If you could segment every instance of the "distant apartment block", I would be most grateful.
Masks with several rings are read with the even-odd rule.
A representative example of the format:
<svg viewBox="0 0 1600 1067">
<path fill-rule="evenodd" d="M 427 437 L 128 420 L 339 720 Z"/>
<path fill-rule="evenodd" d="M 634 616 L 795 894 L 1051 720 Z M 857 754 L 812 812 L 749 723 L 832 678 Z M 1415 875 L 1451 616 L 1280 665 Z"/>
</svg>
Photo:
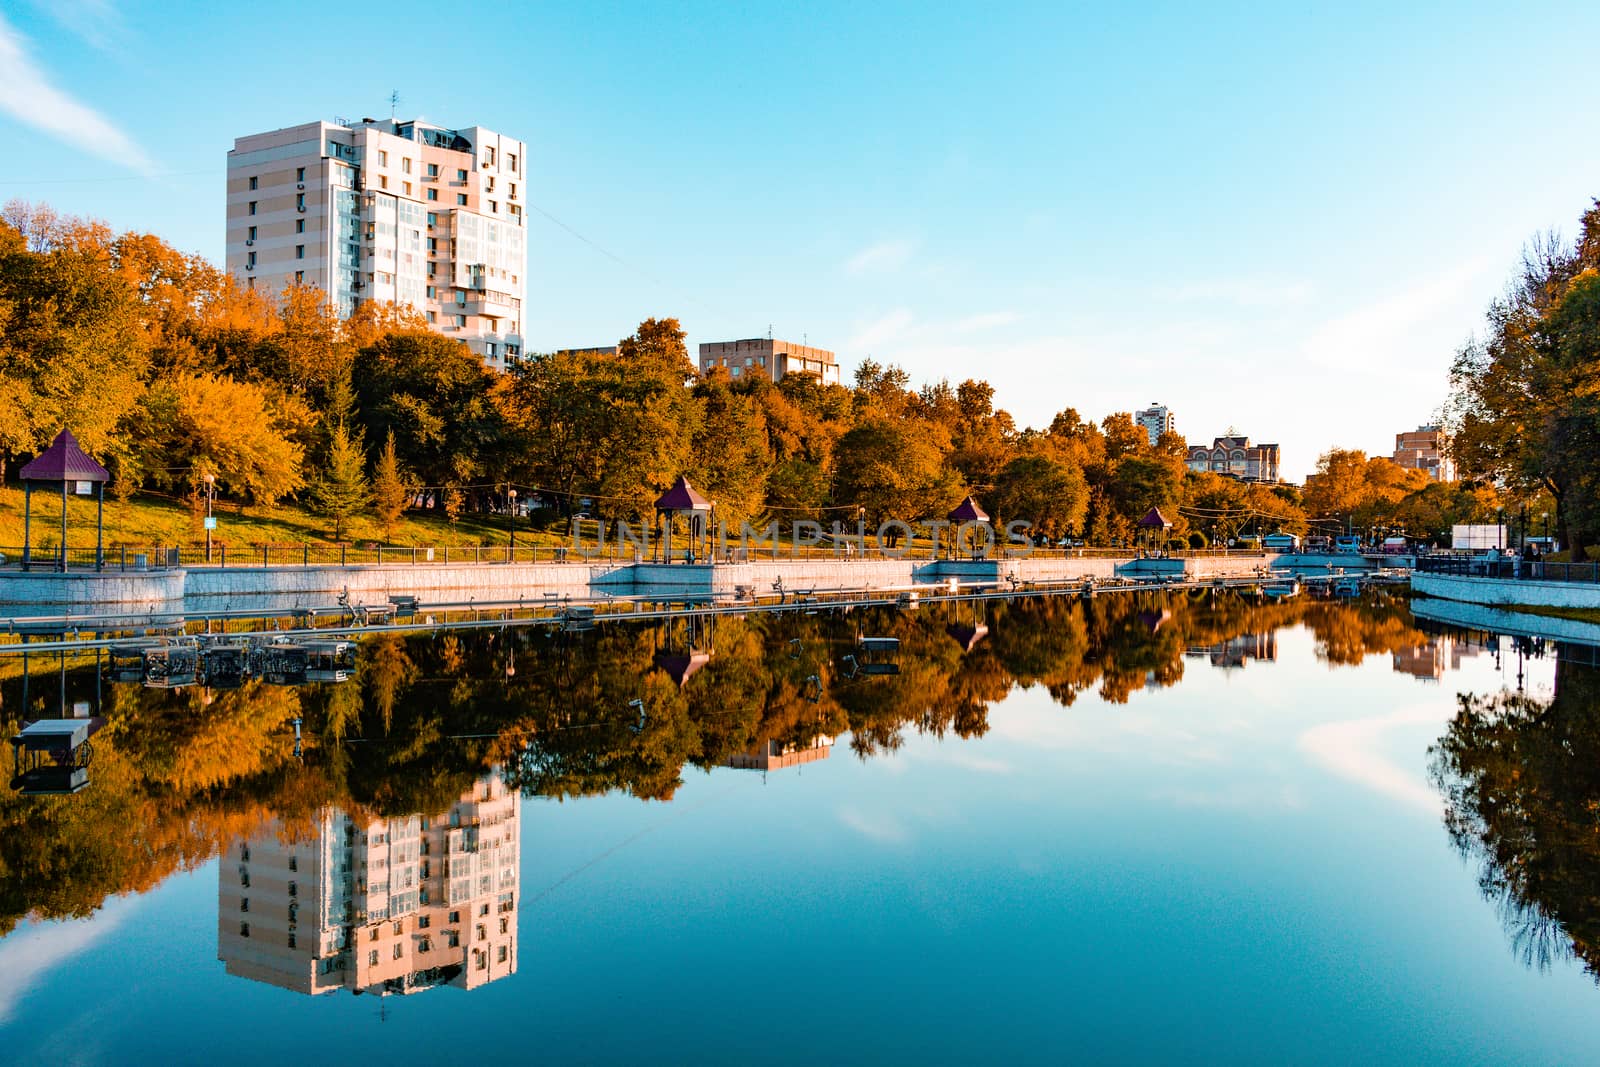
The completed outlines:
<svg viewBox="0 0 1600 1067">
<path fill-rule="evenodd" d="M 1398 433 L 1392 458 L 1394 463 L 1406 469 L 1426 470 L 1433 481 L 1452 481 L 1456 478 L 1454 466 L 1446 451 L 1445 433 L 1440 425 L 1423 425 L 1412 431 Z"/>
<path fill-rule="evenodd" d="M 760 375 L 777 382 L 786 374 L 797 373 L 812 375 L 826 384 L 840 384 L 840 370 L 834 353 L 828 350 L 769 338 L 758 338 L 733 341 L 700 343 L 699 348 L 699 368 L 702 374 L 708 373 L 715 367 L 725 368 L 734 379 L 752 375 Z"/>
<path fill-rule="evenodd" d="M 1275 483 L 1280 481 L 1280 446 L 1276 444 L 1253 444 L 1248 437 L 1231 430 L 1226 434 L 1215 438 L 1210 446 L 1189 445 L 1187 467 L 1191 471 L 1215 473 L 1248 481 Z"/>
<path fill-rule="evenodd" d="M 444 813 L 385 818 L 354 817 L 334 808 L 321 813 L 309 828 L 273 824 L 224 852 L 219 865 L 218 957 L 230 974 L 312 995 L 344 989 L 359 993 L 408 994 L 443 985 L 471 989 L 516 972 L 520 794 L 490 774 Z"/>
<path fill-rule="evenodd" d="M 450 130 L 418 121 L 366 120 L 341 124 L 317 122 L 237 138 L 228 156 L 226 211 L 226 269 L 247 287 L 276 294 L 293 283 L 320 287 L 340 317 L 348 317 L 362 301 L 394 302 L 418 310 L 437 331 L 464 342 L 489 365 L 502 368 L 522 355 L 526 282 L 526 151 L 524 143 L 479 127 Z"/>
<path fill-rule="evenodd" d="M 1150 446 L 1155 446 L 1163 433 L 1176 432 L 1175 418 L 1168 408 L 1153 401 L 1151 407 L 1137 412 L 1135 416 L 1135 422 L 1146 430 Z"/>
</svg>

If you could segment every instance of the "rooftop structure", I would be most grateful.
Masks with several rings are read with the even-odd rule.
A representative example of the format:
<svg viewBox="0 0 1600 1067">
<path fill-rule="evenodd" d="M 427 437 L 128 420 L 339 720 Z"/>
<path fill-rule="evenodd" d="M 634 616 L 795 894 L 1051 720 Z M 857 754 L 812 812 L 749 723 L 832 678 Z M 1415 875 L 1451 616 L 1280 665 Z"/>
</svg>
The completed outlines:
<svg viewBox="0 0 1600 1067">
<path fill-rule="evenodd" d="M 786 374 L 797 373 L 812 375 L 825 384 L 840 384 L 840 370 L 834 353 L 828 350 L 771 338 L 757 338 L 733 341 L 700 343 L 699 348 L 699 369 L 702 374 L 708 373 L 715 367 L 725 368 L 733 379 L 756 374 L 778 381 Z"/>
<path fill-rule="evenodd" d="M 340 317 L 348 317 L 362 301 L 393 302 L 416 309 L 439 332 L 464 342 L 491 366 L 503 367 L 522 355 L 526 280 L 526 152 L 524 143 L 479 127 L 448 130 L 418 121 L 364 119 L 358 122 L 315 122 L 237 138 L 228 156 L 226 207 L 226 268 L 247 287 L 275 294 L 294 284 L 320 287 Z"/>
</svg>

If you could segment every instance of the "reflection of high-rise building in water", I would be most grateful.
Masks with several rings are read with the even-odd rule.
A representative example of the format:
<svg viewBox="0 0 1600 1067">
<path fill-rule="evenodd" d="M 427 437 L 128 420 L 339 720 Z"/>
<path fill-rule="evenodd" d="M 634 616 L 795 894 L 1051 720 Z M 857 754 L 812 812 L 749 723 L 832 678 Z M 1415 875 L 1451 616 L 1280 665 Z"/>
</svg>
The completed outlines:
<svg viewBox="0 0 1600 1067">
<path fill-rule="evenodd" d="M 1478 650 L 1447 635 L 1433 635 L 1426 644 L 1412 648 L 1392 652 L 1392 663 L 1394 672 L 1405 673 L 1424 680 L 1437 681 L 1449 670 L 1460 670 L 1462 658 L 1475 656 Z"/>
<path fill-rule="evenodd" d="M 745 752 L 735 754 L 727 759 L 726 766 L 731 768 L 770 771 L 828 759 L 834 741 L 832 737 L 819 735 L 806 744 L 788 744 L 777 741 L 767 741 Z"/>
<path fill-rule="evenodd" d="M 356 992 L 407 993 L 447 984 L 470 989 L 515 973 L 520 797 L 492 773 L 441 815 L 364 819 L 334 809 L 321 812 L 309 834 L 276 824 L 229 849 L 220 861 L 218 954 L 228 973 L 314 995 L 342 988 Z"/>
<path fill-rule="evenodd" d="M 1209 645 L 1186 648 L 1186 656 L 1193 658 L 1207 658 L 1213 667 L 1224 670 L 1242 669 L 1249 660 L 1275 661 L 1277 657 L 1276 635 L 1273 631 L 1258 633 L 1244 633 L 1227 640 Z"/>
</svg>

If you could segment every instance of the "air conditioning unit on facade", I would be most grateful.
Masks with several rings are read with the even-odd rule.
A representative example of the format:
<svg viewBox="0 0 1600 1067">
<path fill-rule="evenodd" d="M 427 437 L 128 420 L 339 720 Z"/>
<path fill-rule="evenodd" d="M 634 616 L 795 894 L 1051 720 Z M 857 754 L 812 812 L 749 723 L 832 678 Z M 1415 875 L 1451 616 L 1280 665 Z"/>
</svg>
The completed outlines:
<svg viewBox="0 0 1600 1067">
<path fill-rule="evenodd" d="M 247 238 L 245 242 L 246 246 L 252 246 L 255 242 L 253 238 Z"/>
<path fill-rule="evenodd" d="M 297 183 L 297 190 L 304 190 L 306 187 L 304 182 L 299 182 L 301 183 Z"/>
</svg>

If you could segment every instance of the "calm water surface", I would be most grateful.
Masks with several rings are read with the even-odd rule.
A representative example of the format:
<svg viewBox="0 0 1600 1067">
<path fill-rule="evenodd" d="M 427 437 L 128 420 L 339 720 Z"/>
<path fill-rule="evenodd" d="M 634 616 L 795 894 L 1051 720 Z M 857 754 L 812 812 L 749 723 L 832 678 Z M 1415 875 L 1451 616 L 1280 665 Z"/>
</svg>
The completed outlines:
<svg viewBox="0 0 1600 1067">
<path fill-rule="evenodd" d="M 988 1061 L 1593 1063 L 1600 878 L 1600 692 L 1587 649 L 1427 632 L 1400 601 L 1252 603 L 1238 598 L 1109 596 L 787 618 L 760 616 L 565 636 L 493 632 L 362 640 L 356 678 L 341 684 L 164 692 L 67 671 L 66 704 L 100 701 L 90 787 L 74 796 L 0 798 L 0 1061 L 301 1063 L 319 1057 L 449 1062 L 959 1062 Z M 34 657 L 25 696 L 15 659 L 0 660 L 0 718 L 60 714 L 62 678 Z M 861 654 L 859 637 L 900 636 L 899 655 Z"/>
</svg>

